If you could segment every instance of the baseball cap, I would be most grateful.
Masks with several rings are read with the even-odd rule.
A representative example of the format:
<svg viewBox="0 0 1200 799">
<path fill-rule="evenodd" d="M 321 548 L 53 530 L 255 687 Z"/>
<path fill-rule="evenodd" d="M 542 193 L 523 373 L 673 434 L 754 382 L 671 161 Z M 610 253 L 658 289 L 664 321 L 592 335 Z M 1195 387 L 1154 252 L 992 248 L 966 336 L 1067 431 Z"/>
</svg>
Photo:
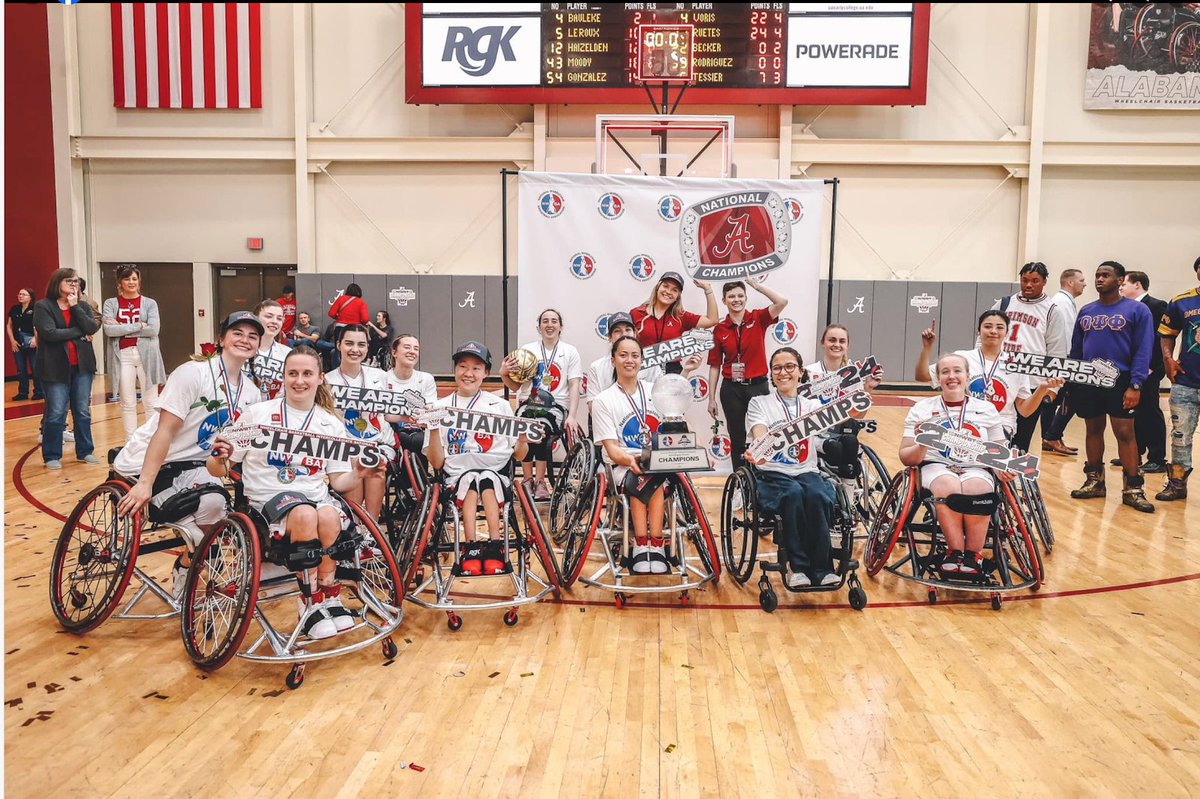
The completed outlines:
<svg viewBox="0 0 1200 799">
<path fill-rule="evenodd" d="M 623 324 L 633 327 L 636 327 L 630 314 L 624 311 L 621 311 L 610 314 L 607 320 L 607 325 L 609 332 L 618 325 Z"/>
<path fill-rule="evenodd" d="M 671 281 L 677 284 L 681 290 L 685 285 L 682 275 L 680 273 L 673 271 L 669 271 L 664 273 L 660 280 L 660 281 Z"/>
<path fill-rule="evenodd" d="M 489 350 L 486 346 L 479 342 L 475 341 L 468 341 L 458 346 L 451 359 L 456 365 L 463 356 L 471 355 L 478 358 L 483 361 L 490 371 L 492 364 Z"/>
<path fill-rule="evenodd" d="M 224 321 L 221 326 L 221 333 L 223 334 L 229 329 L 235 325 L 240 324 L 248 324 L 255 328 L 261 336 L 265 334 L 265 329 L 255 314 L 245 310 L 232 312 Z"/>
</svg>

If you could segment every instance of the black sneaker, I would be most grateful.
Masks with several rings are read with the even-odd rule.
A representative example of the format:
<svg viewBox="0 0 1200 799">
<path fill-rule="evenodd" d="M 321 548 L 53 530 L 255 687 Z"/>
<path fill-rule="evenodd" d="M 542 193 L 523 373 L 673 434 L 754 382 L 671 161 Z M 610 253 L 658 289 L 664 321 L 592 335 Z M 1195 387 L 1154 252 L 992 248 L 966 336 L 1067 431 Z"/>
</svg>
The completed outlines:
<svg viewBox="0 0 1200 799">
<path fill-rule="evenodd" d="M 1167 465 L 1165 463 L 1161 462 L 1148 461 L 1142 465 L 1141 470 L 1144 473 L 1165 473 L 1167 469 Z"/>
<path fill-rule="evenodd" d="M 959 574 L 964 576 L 975 577 L 981 573 L 981 566 L 978 555 L 973 552 L 966 552 L 961 559 L 959 569 Z"/>
</svg>

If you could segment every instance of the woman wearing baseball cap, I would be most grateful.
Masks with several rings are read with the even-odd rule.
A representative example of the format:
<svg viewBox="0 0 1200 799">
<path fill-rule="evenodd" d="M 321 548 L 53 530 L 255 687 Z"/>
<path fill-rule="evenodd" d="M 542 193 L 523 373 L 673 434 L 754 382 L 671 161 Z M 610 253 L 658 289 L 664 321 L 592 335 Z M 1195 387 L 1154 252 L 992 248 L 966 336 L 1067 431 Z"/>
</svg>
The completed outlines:
<svg viewBox="0 0 1200 799">
<path fill-rule="evenodd" d="M 704 317 L 683 310 L 682 303 L 683 277 L 679 272 L 668 271 L 661 277 L 645 303 L 632 309 L 630 313 L 640 345 L 646 347 L 682 336 L 686 332 L 695 328 L 708 329 L 714 327 L 720 319 L 714 293 L 710 285 L 698 280 L 693 280 L 693 284 L 705 292 L 707 307 Z M 683 368 L 677 361 L 665 366 L 665 372 L 680 374 Z"/>
</svg>

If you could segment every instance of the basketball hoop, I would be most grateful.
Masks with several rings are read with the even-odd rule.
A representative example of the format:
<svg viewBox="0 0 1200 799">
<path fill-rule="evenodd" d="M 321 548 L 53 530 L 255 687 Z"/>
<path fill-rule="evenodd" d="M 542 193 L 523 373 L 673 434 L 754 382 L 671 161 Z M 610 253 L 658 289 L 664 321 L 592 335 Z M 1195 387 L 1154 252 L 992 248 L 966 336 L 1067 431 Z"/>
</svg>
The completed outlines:
<svg viewBox="0 0 1200 799">
<path fill-rule="evenodd" d="M 596 159 L 593 169 L 598 174 L 634 174 L 672 176 L 736 177 L 736 170 L 732 156 L 734 133 L 734 117 L 714 115 L 596 115 Z"/>
</svg>

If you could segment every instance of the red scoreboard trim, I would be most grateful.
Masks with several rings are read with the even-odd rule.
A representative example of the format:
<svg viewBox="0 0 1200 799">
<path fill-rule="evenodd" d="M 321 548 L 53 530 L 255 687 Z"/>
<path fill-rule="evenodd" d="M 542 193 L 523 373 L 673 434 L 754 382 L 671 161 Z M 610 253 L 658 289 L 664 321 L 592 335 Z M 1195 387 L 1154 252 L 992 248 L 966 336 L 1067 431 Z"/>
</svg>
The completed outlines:
<svg viewBox="0 0 1200 799">
<path fill-rule="evenodd" d="M 422 3 L 407 3 L 405 7 L 406 48 L 405 59 L 406 104 L 643 104 L 647 99 L 643 88 L 550 88 L 535 86 L 503 87 L 422 87 Z M 926 104 L 930 19 L 930 3 L 915 3 L 913 10 L 913 44 L 910 88 L 814 88 L 728 89 L 687 87 L 686 99 L 693 104 L 734 105 L 770 104 L 791 105 L 876 105 L 913 106 Z"/>
</svg>

